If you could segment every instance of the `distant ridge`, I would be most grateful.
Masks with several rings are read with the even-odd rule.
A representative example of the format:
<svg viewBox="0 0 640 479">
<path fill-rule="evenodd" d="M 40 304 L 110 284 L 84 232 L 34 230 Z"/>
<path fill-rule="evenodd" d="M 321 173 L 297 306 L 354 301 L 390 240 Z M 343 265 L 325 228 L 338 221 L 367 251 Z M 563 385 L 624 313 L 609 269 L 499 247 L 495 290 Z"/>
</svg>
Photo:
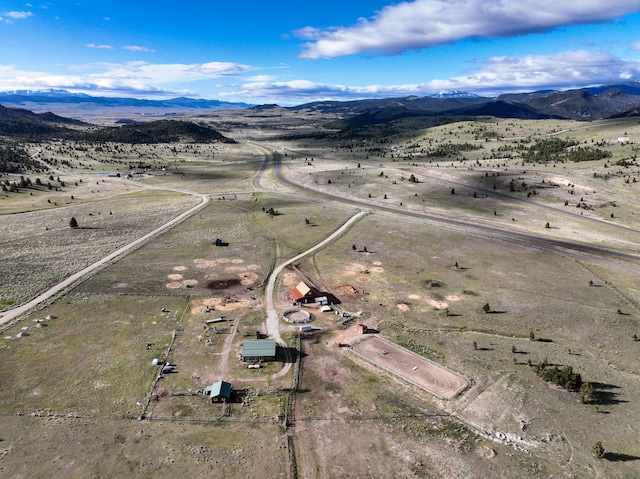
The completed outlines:
<svg viewBox="0 0 640 479">
<path fill-rule="evenodd" d="M 433 98 L 481 98 L 480 96 L 469 92 L 454 90 L 446 90 L 429 96 Z"/>
<path fill-rule="evenodd" d="M 93 125 L 67 118 L 61 117 L 50 112 L 38 114 L 25 109 L 14 107 L 5 107 L 0 104 L 0 136 L 20 141 L 36 141 L 65 139 L 69 140 L 99 142 L 118 142 L 134 144 L 147 143 L 168 143 L 180 141 L 190 143 L 236 143 L 233 139 L 227 137 L 212 128 L 188 121 L 174 120 L 165 120 L 142 122 L 127 122 L 121 126 L 97 128 Z M 77 128 L 91 126 L 92 128 Z"/>
<path fill-rule="evenodd" d="M 585 121 L 613 118 L 624 116 L 637 116 L 640 109 L 640 82 L 627 82 L 618 84 L 562 91 L 548 90 L 525 93 L 507 93 L 494 98 L 483 97 L 460 91 L 445 91 L 425 97 L 409 96 L 400 98 L 374 99 L 341 102 L 333 101 L 313 102 L 289 108 L 295 111 L 332 114 L 343 118 L 327 123 L 327 127 L 340 129 L 386 123 L 403 118 L 423 116 L 441 116 L 445 117 L 462 116 L 472 117 L 485 116 L 500 118 L 533 119 L 567 119 Z"/>
<path fill-rule="evenodd" d="M 115 116 L 120 124 L 126 123 L 134 117 L 175 116 L 185 113 L 197 111 L 204 116 L 209 111 L 237 109 L 251 110 L 251 115 L 279 115 L 287 111 L 300 114 L 329 115 L 335 119 L 326 125 L 331 128 L 346 128 L 388 123 L 403 118 L 425 116 L 441 116 L 445 117 L 464 116 L 485 116 L 501 118 L 532 119 L 566 119 L 586 121 L 637 115 L 640 110 L 640 81 L 631 81 L 562 91 L 558 90 L 544 90 L 525 93 L 507 93 L 494 97 L 485 97 L 461 90 L 446 90 L 426 96 L 411 95 L 405 97 L 343 101 L 317 101 L 290 107 L 281 107 L 275 104 L 254 105 L 181 97 L 165 100 L 146 100 L 131 98 L 94 97 L 84 94 L 52 89 L 39 91 L 21 90 L 0 93 L 0 103 L 18 105 L 36 111 L 56 111 L 67 117 L 94 118 L 100 119 L 102 115 Z M 63 122 L 52 118 L 55 123 Z M 36 121 L 44 121 L 44 116 Z"/>
<path fill-rule="evenodd" d="M 164 100 L 152 100 L 118 97 L 110 97 L 92 96 L 81 93 L 72 93 L 66 90 L 53 89 L 45 90 L 19 90 L 0 92 L 0 103 L 24 106 L 28 104 L 52 104 L 56 103 L 73 104 L 93 104 L 104 107 L 132 107 L 165 108 L 211 109 L 220 110 L 249 108 L 254 105 L 243 103 L 235 103 L 216 100 L 196 99 L 180 97 Z"/>
<path fill-rule="evenodd" d="M 87 125 L 86 123 L 76 120 L 59 116 L 49 112 L 39 114 L 25 109 L 12 107 L 7 107 L 0 105 L 0 120 L 19 121 L 38 123 L 40 123 L 74 125 Z"/>
</svg>

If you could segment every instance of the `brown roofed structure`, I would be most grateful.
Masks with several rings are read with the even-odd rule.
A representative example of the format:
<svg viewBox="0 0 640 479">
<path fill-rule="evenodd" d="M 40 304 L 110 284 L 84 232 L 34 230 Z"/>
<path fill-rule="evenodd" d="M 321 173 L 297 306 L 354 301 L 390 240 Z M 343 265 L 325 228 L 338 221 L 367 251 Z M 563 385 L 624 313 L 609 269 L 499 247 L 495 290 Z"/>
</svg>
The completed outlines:
<svg viewBox="0 0 640 479">
<path fill-rule="evenodd" d="M 295 300 L 299 300 L 305 297 L 311 290 L 304 282 L 300 282 L 296 287 L 290 290 L 290 292 Z"/>
<path fill-rule="evenodd" d="M 314 302 L 316 298 L 324 295 L 314 287 L 310 287 L 304 282 L 300 282 L 297 286 L 289 291 L 295 301 L 303 303 L 309 303 Z"/>
</svg>

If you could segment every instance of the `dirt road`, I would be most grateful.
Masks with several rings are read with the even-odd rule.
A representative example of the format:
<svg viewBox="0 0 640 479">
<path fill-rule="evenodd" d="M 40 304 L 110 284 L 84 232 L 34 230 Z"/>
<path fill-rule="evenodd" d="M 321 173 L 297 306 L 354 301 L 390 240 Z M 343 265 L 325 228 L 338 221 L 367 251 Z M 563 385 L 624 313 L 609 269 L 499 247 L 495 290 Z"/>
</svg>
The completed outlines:
<svg viewBox="0 0 640 479">
<path fill-rule="evenodd" d="M 284 344 L 280 334 L 279 326 L 280 324 L 278 315 L 274 305 L 274 291 L 277 278 L 284 268 L 288 265 L 303 258 L 313 252 L 325 246 L 347 231 L 352 225 L 363 217 L 367 215 L 365 212 L 359 211 L 329 236 L 319 243 L 305 251 L 281 264 L 274 269 L 268 281 L 265 293 L 267 312 L 267 334 L 273 338 L 280 344 Z"/>
<path fill-rule="evenodd" d="M 210 200 L 208 195 L 196 193 L 187 190 L 167 188 L 159 188 L 196 196 L 201 199 L 201 203 L 195 206 L 134 241 L 122 247 L 105 257 L 70 276 L 61 282 L 53 286 L 38 296 L 22 306 L 0 313 L 0 325 L 11 321 L 38 305 L 52 297 L 89 273 L 124 254 L 151 238 L 167 230 L 206 206 Z"/>
</svg>

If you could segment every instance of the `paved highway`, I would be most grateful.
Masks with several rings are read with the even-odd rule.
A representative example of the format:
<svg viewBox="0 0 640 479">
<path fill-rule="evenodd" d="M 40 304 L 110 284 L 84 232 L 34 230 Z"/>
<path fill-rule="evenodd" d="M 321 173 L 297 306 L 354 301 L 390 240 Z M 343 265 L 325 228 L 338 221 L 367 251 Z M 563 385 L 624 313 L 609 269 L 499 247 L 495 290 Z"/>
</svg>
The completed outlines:
<svg viewBox="0 0 640 479">
<path fill-rule="evenodd" d="M 438 223 L 460 228 L 468 231 L 529 245 L 560 252 L 566 250 L 612 257 L 636 261 L 640 261 L 640 254 L 631 254 L 571 241 L 558 239 L 491 226 L 469 221 L 436 214 L 412 211 L 381 205 L 375 205 L 361 200 L 344 197 L 317 190 L 310 190 L 307 186 L 302 186 L 290 180 L 283 175 L 281 168 L 281 155 L 274 151 L 274 171 L 277 178 L 282 182 L 294 188 L 319 196 L 373 211 L 379 211 L 395 215 L 432 221 Z M 624 228 L 634 232 L 638 232 L 625 227 Z"/>
</svg>

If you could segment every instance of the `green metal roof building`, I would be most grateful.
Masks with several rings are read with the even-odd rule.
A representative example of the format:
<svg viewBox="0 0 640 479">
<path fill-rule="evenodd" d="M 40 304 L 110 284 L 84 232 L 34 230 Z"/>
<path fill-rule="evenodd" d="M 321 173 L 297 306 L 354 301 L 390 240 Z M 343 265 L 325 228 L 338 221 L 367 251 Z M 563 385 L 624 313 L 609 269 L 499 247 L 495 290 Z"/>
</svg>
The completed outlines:
<svg viewBox="0 0 640 479">
<path fill-rule="evenodd" d="M 205 388 L 204 393 L 210 396 L 212 402 L 229 401 L 231 398 L 232 385 L 230 383 L 223 381 L 218 381 L 212 385 Z"/>
<path fill-rule="evenodd" d="M 273 340 L 249 340 L 243 342 L 241 357 L 243 361 L 274 361 L 276 354 L 276 342 Z"/>
</svg>

